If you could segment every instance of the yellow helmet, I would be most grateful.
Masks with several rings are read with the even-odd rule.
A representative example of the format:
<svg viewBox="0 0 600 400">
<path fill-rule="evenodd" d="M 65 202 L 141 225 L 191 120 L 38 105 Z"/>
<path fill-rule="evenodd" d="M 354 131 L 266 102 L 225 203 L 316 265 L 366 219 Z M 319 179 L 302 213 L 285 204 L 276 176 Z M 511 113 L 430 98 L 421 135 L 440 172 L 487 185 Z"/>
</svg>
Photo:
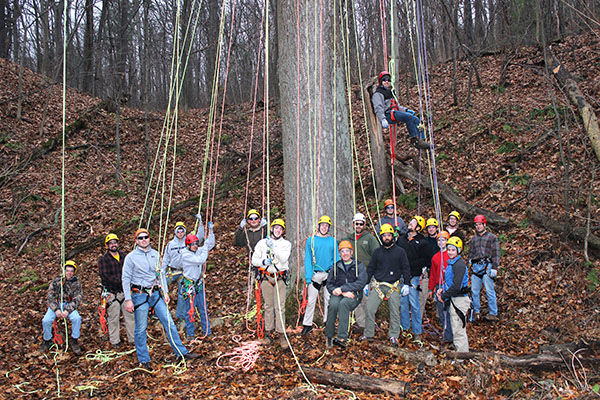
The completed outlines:
<svg viewBox="0 0 600 400">
<path fill-rule="evenodd" d="M 261 216 L 259 211 L 255 209 L 250 209 L 247 213 L 246 218 L 248 218 L 251 216 L 249 215 L 256 214 L 260 219 L 260 215 Z"/>
<path fill-rule="evenodd" d="M 77 271 L 77 267 L 76 263 L 72 260 L 69 260 L 65 262 L 64 266 L 65 268 L 70 266 L 74 268 L 74 272 L 76 273 Z"/>
<path fill-rule="evenodd" d="M 112 240 L 116 240 L 119 241 L 119 239 L 117 235 L 113 233 L 109 233 L 105 238 L 105 245 Z"/>
<path fill-rule="evenodd" d="M 459 212 L 455 211 L 451 211 L 449 214 L 449 217 L 452 216 L 456 217 L 459 221 L 461 220 L 461 216 Z"/>
<path fill-rule="evenodd" d="M 353 249 L 353 247 L 350 241 L 346 240 L 344 240 L 339 243 L 338 250 L 340 251 L 345 248 L 346 249 L 354 250 Z"/>
<path fill-rule="evenodd" d="M 451 245 L 457 248 L 459 253 L 462 252 L 463 246 L 462 240 L 458 237 L 456 236 L 452 236 L 447 242 L 447 246 Z"/>
<path fill-rule="evenodd" d="M 285 223 L 283 219 L 274 219 L 270 225 L 271 229 L 272 228 L 276 225 L 280 225 L 284 230 L 285 228 Z"/>
<path fill-rule="evenodd" d="M 412 218 L 415 219 L 420 227 L 421 232 L 425 227 L 426 223 L 426 222 L 424 218 L 420 216 L 416 215 Z"/>
<path fill-rule="evenodd" d="M 439 224 L 436 218 L 429 218 L 426 223 L 425 227 L 434 226 L 439 227 Z"/>
<path fill-rule="evenodd" d="M 391 224 L 383 224 L 380 228 L 380 235 L 382 235 L 385 233 L 389 233 L 394 234 L 394 229 Z"/>
<path fill-rule="evenodd" d="M 318 225 L 320 225 L 322 223 L 326 223 L 332 226 L 332 221 L 330 217 L 326 215 L 322 215 L 318 221 Z"/>
<path fill-rule="evenodd" d="M 175 230 L 176 230 L 180 227 L 181 227 L 187 231 L 187 229 L 184 223 L 185 222 L 179 221 L 177 222 L 176 222 L 175 226 Z"/>
</svg>

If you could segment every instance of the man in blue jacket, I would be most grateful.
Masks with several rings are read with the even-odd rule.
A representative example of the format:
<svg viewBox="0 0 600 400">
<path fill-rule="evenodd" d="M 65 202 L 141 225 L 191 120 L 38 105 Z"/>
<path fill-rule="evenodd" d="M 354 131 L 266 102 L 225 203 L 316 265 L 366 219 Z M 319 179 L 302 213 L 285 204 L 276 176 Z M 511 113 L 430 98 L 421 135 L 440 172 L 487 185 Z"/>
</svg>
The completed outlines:
<svg viewBox="0 0 600 400">
<path fill-rule="evenodd" d="M 352 258 L 353 252 L 353 248 L 350 241 L 345 240 L 339 243 L 339 252 L 341 260 L 337 261 L 334 267 L 329 270 L 327 281 L 327 289 L 331 295 L 328 310 L 328 318 L 326 324 L 325 332 L 327 337 L 327 347 L 329 348 L 335 345 L 345 348 L 347 343 L 350 313 L 360 304 L 363 292 L 363 289 L 367 282 L 367 273 L 365 268 L 361 262 Z M 334 339 L 336 317 L 339 317 L 337 336 L 338 337 Z"/>
<path fill-rule="evenodd" d="M 125 257 L 122 278 L 122 284 L 127 312 L 134 312 L 135 324 L 134 340 L 138 360 L 143 368 L 150 369 L 150 358 L 147 343 L 147 335 L 148 315 L 150 308 L 154 309 L 156 315 L 165 329 L 168 341 L 177 357 L 187 359 L 199 358 L 198 354 L 188 352 L 182 343 L 170 313 L 169 313 L 166 305 L 170 300 L 168 293 L 165 276 L 165 269 L 160 267 L 159 253 L 150 247 L 150 235 L 148 230 L 141 228 L 136 231 L 135 236 L 136 248 Z"/>
<path fill-rule="evenodd" d="M 308 238 L 306 242 L 305 257 L 305 280 L 307 287 L 307 304 L 303 321 L 303 329 L 300 335 L 306 335 L 313 331 L 313 319 L 316 302 L 321 288 L 325 287 L 329 269 L 339 260 L 339 256 L 337 248 L 337 243 L 334 237 L 330 236 L 329 231 L 332 225 L 331 217 L 324 215 L 318 221 L 318 226 L 316 234 Z M 325 289 L 323 294 L 324 302 L 324 311 L 323 322 L 327 321 L 327 311 L 329 300 L 329 292 Z"/>
</svg>

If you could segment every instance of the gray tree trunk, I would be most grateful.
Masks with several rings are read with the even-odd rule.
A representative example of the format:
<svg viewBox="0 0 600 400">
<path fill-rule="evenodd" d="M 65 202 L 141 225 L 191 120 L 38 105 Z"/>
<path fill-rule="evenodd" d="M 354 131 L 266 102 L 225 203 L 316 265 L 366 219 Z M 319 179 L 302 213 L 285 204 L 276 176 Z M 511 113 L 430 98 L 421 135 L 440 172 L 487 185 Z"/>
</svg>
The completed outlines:
<svg viewBox="0 0 600 400">
<path fill-rule="evenodd" d="M 94 10 L 94 0 L 85 0 L 85 7 L 86 21 L 84 34 L 83 69 L 83 73 L 82 88 L 84 92 L 93 93 L 93 59 L 94 37 L 94 18 L 93 14 Z"/>
<path fill-rule="evenodd" d="M 332 0 L 324 1 L 323 10 L 317 10 L 318 3 L 300 3 L 300 27 L 315 26 L 316 21 L 317 29 L 301 28 L 301 32 L 297 32 L 295 19 L 289 15 L 296 15 L 296 2 L 291 0 L 278 0 L 278 16 L 279 74 L 283 135 L 287 238 L 292 242 L 294 250 L 290 258 L 291 275 L 294 280 L 298 272 L 302 273 L 303 267 L 298 268 L 297 260 L 303 266 L 305 239 L 312 234 L 319 216 L 327 213 L 333 220 L 332 234 L 350 231 L 353 208 L 353 191 L 351 152 L 343 68 L 340 61 L 333 58 L 333 30 L 335 25 L 339 35 L 338 19 L 333 16 L 334 4 Z M 296 55 L 300 45 L 300 58 Z M 316 204 L 313 210 L 312 203 L 313 198 Z"/>
</svg>

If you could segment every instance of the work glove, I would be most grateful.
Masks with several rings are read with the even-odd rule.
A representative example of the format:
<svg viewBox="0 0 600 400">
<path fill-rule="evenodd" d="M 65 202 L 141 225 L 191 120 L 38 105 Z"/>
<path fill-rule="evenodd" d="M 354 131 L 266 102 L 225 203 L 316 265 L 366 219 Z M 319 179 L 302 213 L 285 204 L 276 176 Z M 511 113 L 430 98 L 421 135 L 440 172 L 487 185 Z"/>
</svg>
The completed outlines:
<svg viewBox="0 0 600 400">
<path fill-rule="evenodd" d="M 369 293 L 369 285 L 365 285 L 364 289 L 363 287 L 363 292 L 366 297 L 368 297 Z"/>
<path fill-rule="evenodd" d="M 266 243 L 267 247 L 272 248 L 273 248 L 274 244 L 273 239 L 271 237 L 267 237 L 266 239 Z"/>
<path fill-rule="evenodd" d="M 240 225 L 240 229 L 244 229 L 247 224 L 247 221 L 245 217 L 241 222 Z"/>
<path fill-rule="evenodd" d="M 260 227 L 263 227 L 267 225 L 267 221 L 266 218 L 262 218 L 261 220 Z"/>
<path fill-rule="evenodd" d="M 497 270 L 495 269 L 490 269 L 488 274 L 490 278 L 492 278 L 493 279 L 497 277 Z"/>
<path fill-rule="evenodd" d="M 195 216 L 195 217 L 199 222 L 199 224 L 202 224 L 202 217 L 201 213 L 197 213 Z"/>
<path fill-rule="evenodd" d="M 263 263 L 264 266 L 268 266 L 272 265 L 272 260 L 269 258 L 265 258 L 267 259 L 264 259 L 262 263 Z"/>
<path fill-rule="evenodd" d="M 207 226 L 209 230 L 213 230 L 214 224 L 213 222 L 208 222 Z"/>
<path fill-rule="evenodd" d="M 410 290 L 409 291 L 409 286 L 405 284 L 405 285 L 402 286 L 401 290 L 401 294 L 402 296 L 406 296 L 408 295 Z"/>
<path fill-rule="evenodd" d="M 415 111 L 411 109 L 406 109 L 406 110 L 405 112 L 410 114 L 414 116 L 415 115 Z"/>
<path fill-rule="evenodd" d="M 387 129 L 389 128 L 389 124 L 387 120 L 388 119 L 383 119 L 382 118 L 381 123 L 383 129 Z"/>
</svg>

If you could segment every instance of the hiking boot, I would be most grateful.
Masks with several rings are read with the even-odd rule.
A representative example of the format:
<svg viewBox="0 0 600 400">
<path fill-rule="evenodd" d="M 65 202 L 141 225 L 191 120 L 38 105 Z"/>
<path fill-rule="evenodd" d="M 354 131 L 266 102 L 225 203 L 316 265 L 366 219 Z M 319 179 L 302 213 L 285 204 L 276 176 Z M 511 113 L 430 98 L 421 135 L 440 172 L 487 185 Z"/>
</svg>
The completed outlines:
<svg viewBox="0 0 600 400">
<path fill-rule="evenodd" d="M 331 349 L 332 348 L 334 343 L 334 339 L 329 337 L 327 337 L 326 341 L 326 345 L 327 349 Z"/>
<path fill-rule="evenodd" d="M 431 146 L 430 143 L 420 138 L 418 138 L 414 137 L 416 138 L 411 138 L 411 143 L 414 147 L 418 149 L 425 150 L 430 149 Z"/>
<path fill-rule="evenodd" d="M 289 345 L 286 337 L 285 334 L 281 333 L 279 336 L 279 343 L 282 349 L 288 349 L 289 347 Z"/>
<path fill-rule="evenodd" d="M 152 367 L 151 362 L 141 362 L 139 366 L 144 369 L 151 371 L 152 371 Z"/>
<path fill-rule="evenodd" d="M 199 358 L 200 358 L 200 354 L 191 352 L 187 352 L 189 353 L 184 354 L 183 358 L 186 360 L 193 360 Z"/>
<path fill-rule="evenodd" d="M 347 345 L 347 341 L 345 340 L 343 340 L 336 338 L 333 339 L 333 344 L 343 349 L 345 349 Z"/>
<path fill-rule="evenodd" d="M 303 325 L 303 328 L 301 333 L 299 334 L 303 336 L 310 334 L 313 330 L 313 326 L 312 325 L 308 326 L 307 325 Z"/>
<path fill-rule="evenodd" d="M 355 324 L 356 325 L 352 325 L 351 332 L 355 334 L 362 335 L 364 331 L 364 328 L 359 326 Z"/>
<path fill-rule="evenodd" d="M 359 338 L 360 341 L 372 342 L 374 341 L 373 337 L 368 337 L 364 335 Z"/>
<path fill-rule="evenodd" d="M 44 340 L 40 347 L 40 349 L 42 352 L 46 352 L 50 350 L 50 349 L 53 344 L 52 340 Z"/>
<path fill-rule="evenodd" d="M 271 344 L 271 339 L 265 334 L 263 338 L 259 338 L 258 341 L 259 343 L 263 345 L 267 345 Z"/>
<path fill-rule="evenodd" d="M 497 315 L 487 314 L 489 315 L 486 315 L 485 319 L 488 321 L 498 321 L 498 319 Z"/>
<path fill-rule="evenodd" d="M 390 343 L 393 347 L 397 347 L 399 346 L 398 339 L 395 337 L 390 337 L 389 339 Z"/>
<path fill-rule="evenodd" d="M 82 353 L 82 351 L 78 343 L 78 339 L 72 339 L 71 346 L 73 352 L 76 356 L 80 356 Z"/>
<path fill-rule="evenodd" d="M 122 342 L 117 342 L 119 343 L 113 344 L 111 342 L 111 348 L 114 350 L 119 350 L 122 346 Z"/>
</svg>

